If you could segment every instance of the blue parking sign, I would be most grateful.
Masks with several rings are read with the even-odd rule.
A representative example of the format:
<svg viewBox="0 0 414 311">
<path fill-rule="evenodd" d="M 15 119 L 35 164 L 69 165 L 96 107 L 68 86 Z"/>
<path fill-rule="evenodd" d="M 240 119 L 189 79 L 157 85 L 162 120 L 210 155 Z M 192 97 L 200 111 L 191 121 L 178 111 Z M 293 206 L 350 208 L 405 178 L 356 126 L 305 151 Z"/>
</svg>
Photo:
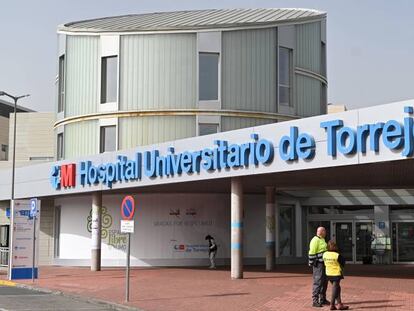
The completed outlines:
<svg viewBox="0 0 414 311">
<path fill-rule="evenodd" d="M 37 213 L 37 199 L 31 199 L 30 202 L 30 217 L 36 217 Z"/>
</svg>

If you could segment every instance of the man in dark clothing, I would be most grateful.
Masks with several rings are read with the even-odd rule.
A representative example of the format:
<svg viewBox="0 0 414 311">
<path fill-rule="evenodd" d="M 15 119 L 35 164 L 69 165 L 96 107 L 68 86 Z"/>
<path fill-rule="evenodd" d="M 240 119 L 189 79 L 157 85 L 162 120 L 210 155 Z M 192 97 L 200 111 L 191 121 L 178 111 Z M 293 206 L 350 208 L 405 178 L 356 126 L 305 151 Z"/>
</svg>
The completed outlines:
<svg viewBox="0 0 414 311">
<path fill-rule="evenodd" d="M 208 235 L 204 238 L 209 241 L 209 249 L 210 269 L 215 269 L 216 267 L 215 263 L 215 259 L 217 252 L 217 246 L 214 239 L 211 235 Z"/>
</svg>

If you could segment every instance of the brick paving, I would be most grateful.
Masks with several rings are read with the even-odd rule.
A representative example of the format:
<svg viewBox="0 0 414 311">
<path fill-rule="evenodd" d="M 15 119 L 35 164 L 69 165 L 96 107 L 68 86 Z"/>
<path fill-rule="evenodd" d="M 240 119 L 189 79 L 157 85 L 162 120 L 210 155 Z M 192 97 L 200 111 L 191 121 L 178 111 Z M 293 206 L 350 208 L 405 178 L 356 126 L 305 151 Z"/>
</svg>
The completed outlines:
<svg viewBox="0 0 414 311">
<path fill-rule="evenodd" d="M 310 307 L 311 278 L 310 269 L 304 266 L 278 266 L 274 272 L 264 272 L 262 267 L 246 267 L 243 280 L 231 280 L 228 268 L 213 270 L 198 268 L 139 268 L 131 270 L 131 301 L 128 305 L 137 307 L 146 311 L 163 310 L 167 311 L 206 310 L 255 310 L 259 311 L 286 310 L 316 310 Z M 343 301 L 350 306 L 352 310 L 414 310 L 414 265 L 375 266 L 371 265 L 348 265 L 346 269 L 346 277 L 342 284 Z M 39 280 L 35 281 L 35 286 L 123 304 L 124 296 L 124 270 L 116 268 L 107 268 L 99 272 L 91 272 L 88 268 L 66 267 L 41 267 Z M 30 280 L 21 283 L 31 284 Z M 330 310 L 326 307 L 319 310 Z M 327 294 L 330 295 L 330 287 Z"/>
</svg>

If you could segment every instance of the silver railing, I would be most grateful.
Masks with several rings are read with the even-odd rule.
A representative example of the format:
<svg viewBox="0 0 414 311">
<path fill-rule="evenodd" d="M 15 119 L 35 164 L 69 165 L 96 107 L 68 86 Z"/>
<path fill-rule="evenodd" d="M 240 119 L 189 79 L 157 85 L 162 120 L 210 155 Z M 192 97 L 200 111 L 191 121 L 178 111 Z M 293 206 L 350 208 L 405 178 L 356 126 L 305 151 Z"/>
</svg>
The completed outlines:
<svg viewBox="0 0 414 311">
<path fill-rule="evenodd" d="M 9 261 L 9 248 L 7 247 L 0 247 L 0 267 L 8 267 Z"/>
</svg>

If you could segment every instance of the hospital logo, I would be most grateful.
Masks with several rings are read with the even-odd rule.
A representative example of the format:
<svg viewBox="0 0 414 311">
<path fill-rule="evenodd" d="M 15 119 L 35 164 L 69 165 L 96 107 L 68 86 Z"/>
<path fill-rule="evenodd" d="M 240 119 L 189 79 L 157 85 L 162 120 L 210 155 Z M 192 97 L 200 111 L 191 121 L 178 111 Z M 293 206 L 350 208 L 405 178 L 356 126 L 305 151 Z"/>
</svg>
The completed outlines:
<svg viewBox="0 0 414 311">
<path fill-rule="evenodd" d="M 53 188 L 56 190 L 63 188 L 74 187 L 76 186 L 76 164 L 72 163 L 70 164 L 56 165 L 52 167 L 50 175 L 50 182 Z"/>
</svg>

